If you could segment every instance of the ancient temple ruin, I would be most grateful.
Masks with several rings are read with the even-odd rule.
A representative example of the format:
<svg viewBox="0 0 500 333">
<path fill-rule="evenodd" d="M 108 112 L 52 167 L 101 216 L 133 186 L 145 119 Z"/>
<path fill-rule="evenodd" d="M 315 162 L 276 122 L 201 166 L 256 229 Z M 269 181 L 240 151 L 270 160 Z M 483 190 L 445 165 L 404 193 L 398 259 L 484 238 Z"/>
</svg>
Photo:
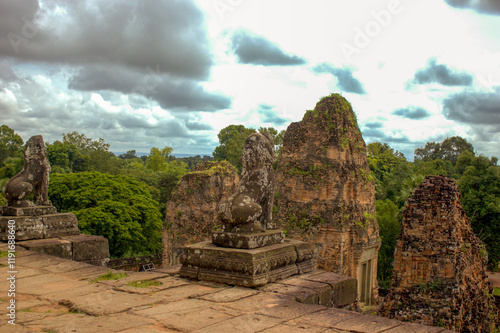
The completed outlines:
<svg viewBox="0 0 500 333">
<path fill-rule="evenodd" d="M 179 257 L 183 252 L 186 245 L 209 240 L 212 236 L 212 232 L 222 227 L 217 215 L 217 207 L 220 201 L 227 198 L 236 191 L 239 179 L 237 171 L 228 161 L 216 162 L 207 162 L 197 165 L 195 169 L 182 177 L 166 204 L 166 215 L 162 235 L 163 256 L 162 261 L 164 267 L 180 264 Z"/>
<path fill-rule="evenodd" d="M 451 179 L 443 176 L 429 176 L 417 188 L 405 207 L 403 214 L 402 230 L 396 244 L 394 269 L 392 286 L 381 307 L 380 314 L 387 317 L 430 325 L 446 327 L 461 332 L 490 332 L 492 320 L 491 316 L 494 306 L 491 294 L 492 289 L 488 282 L 486 273 L 487 253 L 480 240 L 474 235 L 469 221 L 461 205 L 459 189 Z"/>
<path fill-rule="evenodd" d="M 358 290 L 360 302 L 367 304 L 377 303 L 378 289 L 376 276 L 378 252 L 380 244 L 375 208 L 375 186 L 369 170 L 365 143 L 358 127 L 356 117 L 349 102 L 338 93 L 320 99 L 313 110 L 307 111 L 302 120 L 289 125 L 284 136 L 282 151 L 276 174 L 277 187 L 276 196 L 276 220 L 291 237 L 312 243 L 317 248 L 317 267 L 329 271 L 358 279 Z"/>
<path fill-rule="evenodd" d="M 218 204 L 216 211 L 224 230 L 212 232 L 212 241 L 208 241 L 186 246 L 180 258 L 182 265 L 179 273 L 181 277 L 249 287 L 256 287 L 300 273 L 304 273 L 312 270 L 312 251 L 309 244 L 295 240 L 286 240 L 283 231 L 275 228 L 272 217 L 275 183 L 273 164 L 276 158 L 272 136 L 255 132 L 247 138 L 244 144 L 242 160 L 242 174 L 237 188 L 232 195 Z"/>
<path fill-rule="evenodd" d="M 52 255 L 67 259 L 98 265 L 105 265 L 109 258 L 108 240 L 104 237 L 81 234 L 78 228 L 78 221 L 75 215 L 71 213 L 58 213 L 56 209 L 51 203 L 48 196 L 48 192 L 50 168 L 44 141 L 41 135 L 30 137 L 25 146 L 24 157 L 24 164 L 22 170 L 4 185 L 3 192 L 8 202 L 7 206 L 0 207 L 0 241 L 14 241 L 16 246 L 20 246 L 33 251 Z"/>
</svg>

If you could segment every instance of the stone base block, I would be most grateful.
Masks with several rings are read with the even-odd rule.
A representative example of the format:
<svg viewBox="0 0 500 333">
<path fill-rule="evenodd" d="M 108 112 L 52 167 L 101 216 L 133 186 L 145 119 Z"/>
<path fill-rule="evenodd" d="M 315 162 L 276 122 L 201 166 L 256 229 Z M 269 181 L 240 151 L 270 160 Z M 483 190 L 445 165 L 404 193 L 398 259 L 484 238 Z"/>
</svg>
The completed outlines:
<svg viewBox="0 0 500 333">
<path fill-rule="evenodd" d="M 183 277 L 206 281 L 251 287 L 261 286 L 271 282 L 291 276 L 299 273 L 299 265 L 305 270 L 308 265 L 304 263 L 312 260 L 312 250 L 309 246 L 310 256 L 305 254 L 307 246 L 302 242 L 294 240 L 286 240 L 282 243 L 253 249 L 241 249 L 220 247 L 210 242 L 197 243 L 186 247 L 180 259 L 182 264 L 179 274 Z"/>
<path fill-rule="evenodd" d="M 303 278 L 306 280 L 321 283 L 325 283 L 331 286 L 332 290 L 332 294 L 333 306 L 339 308 L 352 304 L 356 301 L 357 295 L 357 290 L 358 284 L 357 279 L 327 272 L 311 276 Z"/>
<path fill-rule="evenodd" d="M 266 230 L 268 231 L 246 234 L 238 233 L 216 232 L 212 234 L 212 243 L 225 247 L 243 249 L 253 249 L 265 246 L 283 243 L 285 236 L 283 231 L 279 230 Z"/>
<path fill-rule="evenodd" d="M 73 213 L 59 213 L 57 214 L 46 215 L 42 216 L 42 221 L 45 227 L 44 234 L 44 238 L 62 237 L 81 234 L 78 228 L 78 221 L 76 217 Z"/>
<path fill-rule="evenodd" d="M 13 226 L 15 232 L 15 236 L 17 241 L 54 238 L 80 234 L 78 227 L 78 221 L 75 215 L 71 213 L 57 213 L 59 214 L 54 214 L 35 216 L 0 216 L 0 240 L 7 241 L 8 238 L 9 226 Z"/>
<path fill-rule="evenodd" d="M 43 239 L 45 227 L 43 224 L 41 217 L 32 216 L 26 217 L 21 216 L 19 217 L 0 217 L 0 241 L 7 241 L 8 239 L 9 231 L 14 230 L 14 233 L 16 241 L 19 241 L 35 239 Z"/>
<path fill-rule="evenodd" d="M 73 245 L 73 261 L 80 261 L 92 264 L 104 265 L 109 259 L 109 249 L 108 240 L 102 236 L 98 236 L 83 234 L 79 234 L 81 235 L 65 237 L 64 239 L 71 241 Z"/>
<path fill-rule="evenodd" d="M 16 207 L 4 206 L 0 208 L 1 208 L 0 215 L 7 216 L 37 216 L 51 214 L 56 214 L 57 212 L 56 208 L 52 206 L 44 206 L 22 207 Z"/>
<path fill-rule="evenodd" d="M 109 255 L 108 240 L 101 236 L 85 235 L 87 234 L 79 234 L 81 235 L 57 238 L 33 240 L 17 242 L 17 245 L 32 251 L 56 256 L 62 258 L 102 266 L 104 266 L 109 259 Z"/>
<path fill-rule="evenodd" d="M 67 240 L 56 238 L 48 239 L 31 240 L 19 242 L 16 244 L 28 250 L 36 252 L 56 256 L 65 259 L 72 260 L 73 258 L 72 243 Z"/>
</svg>

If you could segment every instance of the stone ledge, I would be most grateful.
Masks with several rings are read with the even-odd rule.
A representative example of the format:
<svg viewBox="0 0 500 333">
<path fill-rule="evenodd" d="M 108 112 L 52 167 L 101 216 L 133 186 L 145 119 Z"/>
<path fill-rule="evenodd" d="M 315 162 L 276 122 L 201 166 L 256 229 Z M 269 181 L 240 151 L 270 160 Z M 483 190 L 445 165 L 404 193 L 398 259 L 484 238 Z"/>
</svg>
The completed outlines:
<svg viewBox="0 0 500 333">
<path fill-rule="evenodd" d="M 0 215 L 5 216 L 16 216 L 14 217 L 23 216 L 38 216 L 50 214 L 56 214 L 57 212 L 56 208 L 52 206 L 44 206 L 22 207 L 16 207 L 4 206 L 0 208 Z"/>
<path fill-rule="evenodd" d="M 355 306 L 357 299 L 357 280 L 353 278 L 342 276 L 335 273 L 329 272 L 316 271 L 311 274 L 299 275 L 275 282 L 259 288 L 260 290 L 288 295 L 292 295 L 296 301 L 307 304 L 320 305 L 328 307 L 342 308 Z"/>
<path fill-rule="evenodd" d="M 212 243 L 220 246 L 230 248 L 249 249 L 253 249 L 271 245 L 283 243 L 285 236 L 283 231 L 279 230 L 268 230 L 264 232 L 259 232 L 247 234 L 241 233 L 215 232 L 212 235 Z"/>
<path fill-rule="evenodd" d="M 59 213 L 55 214 L 51 214 L 38 216 L 0 216 L 0 241 L 8 241 L 8 221 L 13 220 L 15 221 L 15 233 L 17 241 L 22 241 L 38 239 L 44 239 L 58 237 L 62 237 L 81 234 L 78 228 L 78 221 L 76 217 L 73 213 Z"/>
<path fill-rule="evenodd" d="M 109 251 L 107 239 L 101 236 L 97 236 L 82 234 L 78 235 L 58 238 L 30 240 L 17 242 L 17 245 L 31 251 L 55 256 L 61 258 L 100 266 L 104 265 L 109 259 Z"/>
<path fill-rule="evenodd" d="M 57 238 L 50 239 L 45 239 L 22 241 L 16 244 L 28 250 L 40 253 L 51 255 L 61 258 L 65 259 L 72 260 L 73 257 L 72 244 L 70 241 Z"/>
</svg>

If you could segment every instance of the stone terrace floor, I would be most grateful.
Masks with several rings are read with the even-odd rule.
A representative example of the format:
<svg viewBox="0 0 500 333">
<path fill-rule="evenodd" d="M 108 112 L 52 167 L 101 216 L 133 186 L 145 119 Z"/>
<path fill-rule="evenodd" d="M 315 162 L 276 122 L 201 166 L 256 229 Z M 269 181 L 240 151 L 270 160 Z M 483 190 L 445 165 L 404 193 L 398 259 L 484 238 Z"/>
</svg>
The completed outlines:
<svg viewBox="0 0 500 333">
<path fill-rule="evenodd" d="M 16 247 L 16 326 L 8 324 L 7 310 L 9 285 L 6 278 L 8 269 L 6 257 L 0 258 L 0 332 L 135 332 L 139 333 L 160 332 L 214 332 L 218 333 L 233 332 L 370 332 L 404 333 L 413 332 L 451 332 L 440 328 L 404 323 L 394 320 L 316 305 L 299 303 L 294 299 L 322 297 L 311 290 L 307 291 L 284 287 L 282 293 L 261 290 L 191 281 L 170 274 L 168 269 L 151 272 L 126 272 L 130 276 L 117 280 L 104 280 L 97 282 L 90 281 L 107 272 L 108 268 L 83 264 L 25 250 Z M 163 284 L 140 289 L 128 286 L 126 282 L 153 279 Z M 0 251 L 7 251 L 6 243 L 0 243 Z"/>
</svg>

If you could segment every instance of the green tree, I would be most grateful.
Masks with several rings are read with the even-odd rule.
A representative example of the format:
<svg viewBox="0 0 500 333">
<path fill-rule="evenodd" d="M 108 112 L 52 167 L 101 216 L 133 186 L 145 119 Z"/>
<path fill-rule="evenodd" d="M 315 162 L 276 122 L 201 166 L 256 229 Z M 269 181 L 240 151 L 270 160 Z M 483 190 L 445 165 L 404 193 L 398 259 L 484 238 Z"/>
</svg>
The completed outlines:
<svg viewBox="0 0 500 333">
<path fill-rule="evenodd" d="M 402 207 L 406 206 L 406 204 L 408 200 L 413 194 L 415 190 L 418 186 L 421 183 L 425 180 L 425 176 L 424 176 L 420 174 L 414 174 L 404 180 L 400 189 L 399 194 L 396 198 L 397 202 Z"/>
<path fill-rule="evenodd" d="M 157 253 L 161 252 L 161 237 L 162 219 L 158 207 L 158 203 L 153 199 L 148 186 L 132 178 L 121 175 L 113 175 L 96 172 L 83 172 L 67 174 L 55 174 L 50 176 L 49 196 L 54 206 L 61 212 L 73 212 L 79 220 L 79 227 L 81 231 L 88 234 L 101 235 L 107 238 L 109 242 L 111 257 L 118 257 Z"/>
<path fill-rule="evenodd" d="M 94 140 L 90 138 L 87 138 L 85 134 L 81 134 L 75 131 L 70 133 L 63 133 L 63 143 L 68 143 L 74 145 L 78 150 L 83 151 L 94 151 L 96 150 L 109 151 L 110 144 L 105 143 L 105 139 L 99 138 L 98 140 Z"/>
<path fill-rule="evenodd" d="M 24 154 L 23 139 L 10 128 L 6 125 L 2 125 L 0 128 L 0 190 L 9 179 L 16 175 L 22 169 L 24 162 Z M 0 206 L 7 204 L 7 200 L 4 197 L 2 192 L 0 191 Z"/>
<path fill-rule="evenodd" d="M 379 232 L 381 240 L 381 246 L 378 257 L 378 274 L 379 284 L 382 288 L 387 289 L 389 288 L 392 280 L 393 264 L 395 247 L 397 238 L 400 234 L 401 230 L 401 216 L 399 207 L 395 203 L 388 199 L 383 200 L 377 200 L 376 203 L 377 219 L 379 227 Z"/>
<path fill-rule="evenodd" d="M 414 172 L 411 168 L 411 163 L 407 161 L 402 153 L 392 148 L 386 143 L 375 142 L 367 145 L 367 157 L 370 169 L 375 178 L 376 192 L 376 199 L 381 200 L 388 198 L 394 201 L 396 197 L 399 193 L 399 189 L 403 180 L 410 176 Z"/>
<path fill-rule="evenodd" d="M 242 125 L 230 125 L 221 130 L 218 135 L 220 145 L 216 147 L 213 153 L 214 159 L 216 161 L 220 161 L 225 160 L 231 163 L 240 173 L 242 167 L 241 158 L 245 141 L 250 134 L 256 133 L 256 130 L 252 128 L 247 128 Z M 266 128 L 262 127 L 259 130 L 260 133 L 267 133 L 272 134 L 276 152 L 280 152 L 283 141 L 284 131 L 279 132 L 275 129 L 271 127 Z"/>
<path fill-rule="evenodd" d="M 241 163 L 241 159 L 244 143 L 247 137 L 251 134 L 256 132 L 255 129 L 247 128 L 242 125 L 229 125 L 221 130 L 218 135 L 220 145 L 216 147 L 213 153 L 214 160 L 217 161 L 227 160 L 241 172 L 242 165 Z"/>
<path fill-rule="evenodd" d="M 187 164 L 179 159 L 170 159 L 170 155 L 174 150 L 170 147 L 165 147 L 162 149 L 152 147 L 149 155 L 144 162 L 139 158 L 128 160 L 126 167 L 121 170 L 121 173 L 132 177 L 148 185 L 153 188 L 152 192 L 154 199 L 160 203 L 158 208 L 164 217 L 165 211 L 165 203 L 169 198 L 171 193 L 181 178 L 187 171 Z"/>
<path fill-rule="evenodd" d="M 95 171 L 104 172 L 112 174 L 119 174 L 125 164 L 123 160 L 115 156 L 109 149 L 110 146 L 101 138 L 95 140 L 87 138 L 85 134 L 81 134 L 75 131 L 70 133 L 63 133 L 63 137 L 62 146 L 58 144 L 47 148 L 55 150 L 53 158 L 60 158 L 55 165 L 61 164 L 61 167 L 56 169 L 57 172 L 65 172 L 69 169 L 74 172 L 89 171 Z M 64 156 L 67 156 L 67 162 L 63 163 Z M 49 162 L 51 157 L 49 156 Z"/>
<path fill-rule="evenodd" d="M 188 171 L 192 171 L 197 165 L 201 163 L 201 164 L 207 161 L 213 161 L 214 158 L 212 156 L 204 155 L 202 158 L 200 155 L 184 157 L 179 158 L 172 155 L 170 155 L 168 159 L 171 161 L 177 160 L 186 163 Z"/>
<path fill-rule="evenodd" d="M 127 153 L 119 155 L 118 157 L 122 159 L 134 159 L 138 158 L 137 155 L 136 150 L 128 150 Z"/>
<path fill-rule="evenodd" d="M 6 125 L 2 125 L 0 128 L 0 167 L 6 162 L 8 158 L 21 158 L 23 155 L 23 139 L 12 129 Z"/>
<path fill-rule="evenodd" d="M 494 269 L 498 267 L 498 263 L 500 260 L 500 167 L 496 165 L 496 158 L 489 159 L 484 156 L 474 156 L 469 152 L 464 152 L 459 158 L 456 165 L 465 170 L 459 182 L 459 186 L 462 196 L 462 204 L 470 220 L 475 234 L 485 243 L 489 256 L 489 260 L 490 268 Z"/>
<path fill-rule="evenodd" d="M 90 157 L 83 154 L 74 144 L 67 142 L 55 141 L 53 144 L 46 143 L 47 153 L 52 173 L 65 173 L 86 171 L 90 170 Z"/>
<path fill-rule="evenodd" d="M 268 133 L 272 135 L 274 143 L 275 149 L 275 151 L 278 157 L 280 156 L 283 143 L 284 134 L 287 131 L 283 130 L 278 133 L 278 132 L 275 128 L 271 127 L 266 128 L 264 127 L 260 127 L 258 131 L 260 132 L 258 133 Z"/>
<path fill-rule="evenodd" d="M 456 137 L 446 138 L 442 143 L 431 142 L 427 142 L 424 148 L 419 148 L 414 151 L 415 157 L 415 161 L 430 161 L 434 160 L 439 159 L 450 161 L 452 165 L 455 165 L 461 153 L 468 151 L 474 153 L 474 149 L 473 145 L 466 140 L 458 136 L 454 136 Z"/>
<path fill-rule="evenodd" d="M 149 169 L 155 171 L 160 171 L 168 167 L 168 159 L 169 155 L 173 152 L 173 148 L 167 146 L 160 150 L 159 148 L 154 147 L 150 149 L 150 153 L 146 161 L 145 166 Z"/>
<path fill-rule="evenodd" d="M 425 146 L 422 148 L 417 148 L 414 152 L 414 160 L 416 161 L 420 160 L 425 161 L 433 160 L 441 158 L 442 156 L 440 149 L 440 143 L 432 142 L 427 142 Z"/>
</svg>

